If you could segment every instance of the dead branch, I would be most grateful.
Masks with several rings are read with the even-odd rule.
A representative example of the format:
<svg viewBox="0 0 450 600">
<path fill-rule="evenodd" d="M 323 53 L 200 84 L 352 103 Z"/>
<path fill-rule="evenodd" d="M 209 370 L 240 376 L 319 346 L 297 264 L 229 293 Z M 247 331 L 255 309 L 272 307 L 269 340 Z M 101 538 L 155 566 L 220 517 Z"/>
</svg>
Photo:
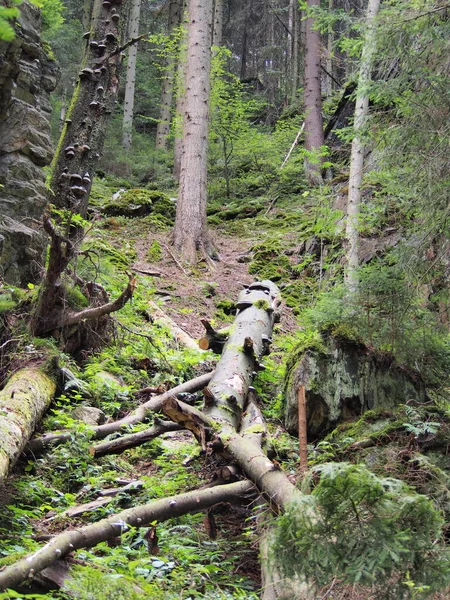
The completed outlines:
<svg viewBox="0 0 450 600">
<path fill-rule="evenodd" d="M 195 378 L 189 381 L 179 385 L 160 395 L 152 398 L 140 406 L 126 417 L 116 421 L 92 428 L 92 439 L 100 440 L 115 432 L 121 431 L 131 426 L 144 421 L 149 413 L 160 411 L 165 400 L 171 397 L 179 394 L 199 391 L 205 387 L 211 379 L 214 372 L 212 372 Z M 25 449 L 26 454 L 38 455 L 51 446 L 55 446 L 68 441 L 74 433 L 68 431 L 56 433 L 50 433 L 35 439 L 30 440 Z"/>
<path fill-rule="evenodd" d="M 0 571 L 0 590 L 14 587 L 75 550 L 94 546 L 101 542 L 118 537 L 130 527 L 138 527 L 148 526 L 155 521 L 159 522 L 189 513 L 198 512 L 221 502 L 232 502 L 240 496 L 251 493 L 254 488 L 247 480 L 221 486 L 193 491 L 170 497 L 153 501 L 145 505 L 128 509 L 93 524 L 64 532 L 56 536 L 49 542 L 37 551 Z"/>
<path fill-rule="evenodd" d="M 184 347 L 201 352 L 196 341 L 187 333 L 182 329 L 166 314 L 162 310 L 156 303 L 150 301 L 149 304 L 151 311 L 151 316 L 154 317 L 169 329 L 175 340 Z"/>
<path fill-rule="evenodd" d="M 172 422 L 161 421 L 155 418 L 155 424 L 146 430 L 126 435 L 116 439 L 91 446 L 89 449 L 90 454 L 95 458 L 103 456 L 107 454 L 118 454 L 130 448 L 139 446 L 144 444 L 167 432 L 182 430 L 182 426 Z"/>
</svg>

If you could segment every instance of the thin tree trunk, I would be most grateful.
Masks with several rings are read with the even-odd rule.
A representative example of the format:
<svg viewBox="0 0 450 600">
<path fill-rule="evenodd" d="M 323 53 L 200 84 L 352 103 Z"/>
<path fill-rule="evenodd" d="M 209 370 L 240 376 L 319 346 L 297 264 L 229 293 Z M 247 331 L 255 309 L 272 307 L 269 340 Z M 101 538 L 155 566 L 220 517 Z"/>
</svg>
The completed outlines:
<svg viewBox="0 0 450 600">
<path fill-rule="evenodd" d="M 181 160 L 179 195 L 177 205 L 174 233 L 174 246 L 186 262 L 197 263 L 198 251 L 205 257 L 214 255 L 214 248 L 208 232 L 206 216 L 207 170 L 207 158 L 209 117 L 211 50 L 212 0 L 189 0 L 188 5 L 189 18 L 188 29 L 188 48 L 185 87 L 186 89 L 184 105 L 183 132 L 183 144 Z"/>
<path fill-rule="evenodd" d="M 136 76 L 136 67 L 138 46 L 136 42 L 130 46 L 128 50 L 128 59 L 126 73 L 125 91 L 122 138 L 122 144 L 124 149 L 128 151 L 131 150 L 132 144 L 133 119 Z M 139 34 L 139 28 L 141 4 L 141 0 L 131 0 L 131 5 L 128 29 L 130 38 L 136 38 Z"/>
<path fill-rule="evenodd" d="M 9 588 L 13 588 L 40 571 L 77 549 L 91 547 L 108 540 L 120 536 L 130 527 L 144 527 L 156 522 L 160 522 L 189 513 L 195 513 L 222 502 L 232 502 L 241 496 L 251 493 L 254 489 L 253 484 L 247 481 L 240 481 L 235 483 L 193 491 L 178 495 L 153 501 L 145 505 L 130 508 L 95 523 L 67 531 L 55 536 L 52 540 L 35 552 L 0 571 L 0 591 Z"/>
<path fill-rule="evenodd" d="M 322 183 L 321 169 L 322 159 L 320 155 L 321 148 L 324 144 L 323 124 L 322 115 L 321 82 L 320 61 L 320 34 L 318 30 L 314 29 L 315 23 L 315 18 L 309 17 L 306 22 L 306 46 L 305 69 L 305 87 L 304 96 L 305 118 L 305 148 L 311 155 L 305 159 L 305 165 L 306 173 L 309 181 L 313 186 Z M 307 4 L 309 9 L 320 6 L 320 0 L 307 0 Z"/>
<path fill-rule="evenodd" d="M 82 23 L 84 31 L 88 31 L 91 23 L 91 17 L 93 5 L 93 0 L 83 0 L 83 4 Z"/>
<path fill-rule="evenodd" d="M 223 41 L 223 0 L 215 0 L 214 3 L 213 29 L 212 44 L 213 46 L 218 47 L 222 45 Z"/>
<path fill-rule="evenodd" d="M 333 89 L 333 52 L 334 34 L 333 27 L 331 24 L 328 29 L 327 36 L 327 45 L 326 64 L 327 76 L 326 74 L 327 86 L 326 93 L 328 98 L 332 97 Z M 329 0 L 328 6 L 330 14 L 333 9 L 333 0 Z"/>
<path fill-rule="evenodd" d="M 364 164 L 364 150 L 363 133 L 367 124 L 369 108 L 368 84 L 370 83 L 375 49 L 375 25 L 374 21 L 378 13 L 381 0 L 369 0 L 367 9 L 365 38 L 362 52 L 356 97 L 354 120 L 354 136 L 352 142 L 350 165 L 349 185 L 346 226 L 347 254 L 346 283 L 349 291 L 353 292 L 357 290 L 359 280 L 358 276 L 359 260 L 359 241 L 358 222 L 361 198 L 361 187 Z"/>
<path fill-rule="evenodd" d="M 54 396 L 56 384 L 53 378 L 45 373 L 40 368 L 30 367 L 19 370 L 11 377 L 4 388 L 0 393 L 0 484 L 14 465 L 32 434 L 37 424 L 41 419 Z"/>
<path fill-rule="evenodd" d="M 300 385 L 298 392 L 298 424 L 299 446 L 299 471 L 302 476 L 308 469 L 307 438 L 307 429 L 306 408 L 305 385 Z"/>
<path fill-rule="evenodd" d="M 156 133 L 156 148 L 166 150 L 170 131 L 172 104 L 175 85 L 175 76 L 177 60 L 173 54 L 169 54 L 166 59 L 165 74 L 162 82 L 161 101 L 161 111 Z M 168 28 L 168 36 L 172 35 L 175 30 L 180 26 L 183 12 L 183 0 L 171 0 L 169 5 Z"/>
</svg>

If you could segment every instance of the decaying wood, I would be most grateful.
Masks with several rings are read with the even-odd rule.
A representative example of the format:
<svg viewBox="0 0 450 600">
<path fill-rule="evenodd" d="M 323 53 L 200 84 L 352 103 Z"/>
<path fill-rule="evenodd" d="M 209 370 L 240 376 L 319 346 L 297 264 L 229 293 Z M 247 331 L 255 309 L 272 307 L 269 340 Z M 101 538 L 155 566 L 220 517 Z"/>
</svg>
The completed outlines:
<svg viewBox="0 0 450 600">
<path fill-rule="evenodd" d="M 95 458 L 109 454 L 118 454 L 130 448 L 136 447 L 144 444 L 167 432 L 180 430 L 183 427 L 177 423 L 155 420 L 155 424 L 146 430 L 122 436 L 113 440 L 91 446 L 89 450 L 90 454 Z"/>
<path fill-rule="evenodd" d="M 238 430 L 249 387 L 255 372 L 261 368 L 260 360 L 267 351 L 271 340 L 272 330 L 276 315 L 276 311 L 280 303 L 279 291 L 276 285 L 268 280 L 252 284 L 240 293 L 237 304 L 237 314 L 235 320 L 230 329 L 230 335 L 216 368 L 215 373 L 205 392 L 205 406 L 203 412 L 213 419 L 231 426 L 231 430 Z"/>
<path fill-rule="evenodd" d="M 201 337 L 198 342 L 198 346 L 203 350 L 211 350 L 217 354 L 221 354 L 223 350 L 224 345 L 228 338 L 230 330 L 230 327 L 227 327 L 220 330 L 215 330 L 212 326 L 209 321 L 205 319 L 201 319 L 201 322 L 205 328 L 206 331 L 204 336 Z"/>
<path fill-rule="evenodd" d="M 4 479 L 19 457 L 32 434 L 37 424 L 50 404 L 55 392 L 56 386 L 55 380 L 38 367 L 30 367 L 19 370 L 11 377 L 4 388 L 0 393 L 0 483 Z"/>
<path fill-rule="evenodd" d="M 128 509 L 93 524 L 66 531 L 56 536 L 49 542 L 37 551 L 0 571 L 0 590 L 14 587 L 55 562 L 77 549 L 91 547 L 103 541 L 118 537 L 130 527 L 146 527 L 156 521 L 160 522 L 189 513 L 199 512 L 220 502 L 231 502 L 243 495 L 250 494 L 254 489 L 253 485 L 246 480 L 221 486 L 193 491 L 170 497 L 153 501 L 145 505 Z"/>
<path fill-rule="evenodd" d="M 160 411 L 165 400 L 171 397 L 179 394 L 199 391 L 207 385 L 211 379 L 214 372 L 199 376 L 189 381 L 179 385 L 158 396 L 152 398 L 148 400 L 127 416 L 119 420 L 92 428 L 92 439 L 97 440 L 104 439 L 109 435 L 125 429 L 131 426 L 144 421 L 149 413 Z M 40 454 L 47 448 L 64 443 L 71 439 L 73 433 L 69 431 L 55 433 L 50 433 L 30 441 L 25 448 L 25 452 L 29 454 L 36 455 Z"/>
</svg>

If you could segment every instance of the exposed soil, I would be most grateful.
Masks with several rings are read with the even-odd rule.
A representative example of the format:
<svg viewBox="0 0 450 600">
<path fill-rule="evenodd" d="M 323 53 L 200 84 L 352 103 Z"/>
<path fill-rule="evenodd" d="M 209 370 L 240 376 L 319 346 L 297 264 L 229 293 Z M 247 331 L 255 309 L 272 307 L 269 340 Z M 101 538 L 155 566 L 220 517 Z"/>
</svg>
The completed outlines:
<svg viewBox="0 0 450 600">
<path fill-rule="evenodd" d="M 156 272 L 161 275 L 154 279 L 162 309 L 185 331 L 196 340 L 205 332 L 200 320 L 204 318 L 213 321 L 216 329 L 226 324 L 217 317 L 217 305 L 220 300 L 227 299 L 235 302 L 241 290 L 259 279 L 248 272 L 249 262 L 253 240 L 228 236 L 216 230 L 212 230 L 213 237 L 220 254 L 220 261 L 214 262 L 214 270 L 209 269 L 205 263 L 201 263 L 193 268 L 183 265 L 173 251 L 165 233 L 150 232 L 146 238 L 136 240 L 137 259 L 132 267 L 137 270 L 151 273 Z M 283 305 L 281 315 L 281 327 L 284 333 L 293 331 L 297 327 L 294 315 L 288 307 Z M 162 258 L 156 262 L 149 262 L 147 256 L 148 248 L 156 240 L 160 243 L 163 253 Z"/>
</svg>

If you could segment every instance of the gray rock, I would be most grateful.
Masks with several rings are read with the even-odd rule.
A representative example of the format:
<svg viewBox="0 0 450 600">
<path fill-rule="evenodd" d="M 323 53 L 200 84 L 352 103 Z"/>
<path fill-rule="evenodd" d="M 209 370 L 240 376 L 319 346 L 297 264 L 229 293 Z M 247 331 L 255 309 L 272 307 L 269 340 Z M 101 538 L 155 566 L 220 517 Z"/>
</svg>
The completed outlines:
<svg viewBox="0 0 450 600">
<path fill-rule="evenodd" d="M 56 86 L 59 76 L 59 68 L 47 55 L 40 42 L 40 13 L 37 7 L 24 2 L 20 6 L 20 13 L 15 38 L 10 42 L 0 42 L 0 185 L 0 234 L 3 242 L 0 246 L 0 277 L 10 284 L 25 286 L 31 282 L 35 283 L 41 277 L 46 239 L 42 232 L 42 215 L 47 202 L 45 179 L 42 168 L 51 162 L 53 151 L 50 134 L 49 113 L 49 94 Z"/>
<path fill-rule="evenodd" d="M 298 389 L 303 384 L 306 390 L 308 438 L 316 439 L 333 429 L 338 423 L 356 418 L 368 410 L 385 408 L 390 409 L 411 399 L 422 402 L 426 399 L 426 391 L 420 376 L 409 371 L 396 364 L 392 357 L 371 350 L 362 344 L 346 341 L 338 341 L 330 337 L 328 344 L 328 351 L 324 353 L 310 349 L 301 354 L 287 374 L 285 385 L 285 404 L 284 419 L 287 430 L 293 433 L 298 433 Z"/>
<path fill-rule="evenodd" d="M 88 425 L 97 425 L 105 423 L 106 419 L 105 413 L 101 410 L 97 408 L 88 406 L 79 406 L 72 411 L 72 418 L 82 422 Z"/>
</svg>

